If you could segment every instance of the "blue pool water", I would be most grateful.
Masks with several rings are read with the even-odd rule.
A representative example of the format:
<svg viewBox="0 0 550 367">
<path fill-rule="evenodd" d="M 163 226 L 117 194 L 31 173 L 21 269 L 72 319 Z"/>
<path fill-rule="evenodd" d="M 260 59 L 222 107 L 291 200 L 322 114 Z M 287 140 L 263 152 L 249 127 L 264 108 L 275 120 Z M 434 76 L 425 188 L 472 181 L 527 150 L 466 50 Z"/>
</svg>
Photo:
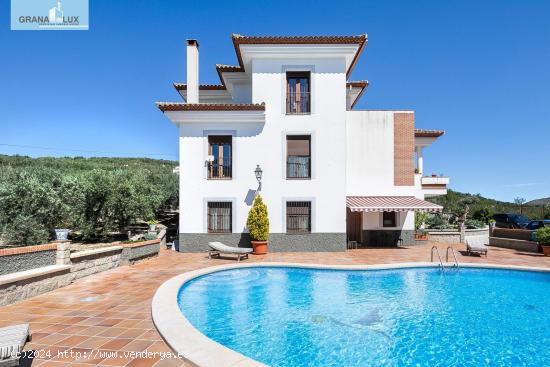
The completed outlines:
<svg viewBox="0 0 550 367">
<path fill-rule="evenodd" d="M 196 328 L 212 339 L 251 358 L 273 366 L 550 366 L 550 273 L 481 269 L 440 270 L 433 268 L 423 268 L 371 271 L 352 271 L 254 267 L 212 273 L 193 280 L 181 288 L 178 299 L 181 311 Z"/>
</svg>

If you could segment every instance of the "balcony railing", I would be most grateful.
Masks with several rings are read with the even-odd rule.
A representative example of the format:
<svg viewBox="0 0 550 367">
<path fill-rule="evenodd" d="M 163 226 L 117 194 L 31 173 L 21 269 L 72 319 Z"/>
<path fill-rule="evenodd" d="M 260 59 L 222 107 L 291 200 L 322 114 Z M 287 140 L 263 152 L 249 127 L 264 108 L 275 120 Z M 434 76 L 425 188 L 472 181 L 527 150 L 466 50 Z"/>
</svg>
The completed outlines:
<svg viewBox="0 0 550 367">
<path fill-rule="evenodd" d="M 307 156 L 287 156 L 287 178 L 298 178 L 296 179 L 305 178 L 311 178 L 311 158 Z"/>
<path fill-rule="evenodd" d="M 231 158 L 224 158 L 222 159 L 216 159 L 207 165 L 208 179 L 230 179 L 232 176 L 232 167 Z"/>
<path fill-rule="evenodd" d="M 421 184 L 424 185 L 446 186 L 449 184 L 449 177 L 433 175 L 431 176 L 425 176 L 421 177 Z"/>
<path fill-rule="evenodd" d="M 298 93 L 294 92 L 287 92 L 286 111 L 287 114 L 308 114 L 311 112 L 310 93 L 308 92 L 302 92 Z"/>
</svg>

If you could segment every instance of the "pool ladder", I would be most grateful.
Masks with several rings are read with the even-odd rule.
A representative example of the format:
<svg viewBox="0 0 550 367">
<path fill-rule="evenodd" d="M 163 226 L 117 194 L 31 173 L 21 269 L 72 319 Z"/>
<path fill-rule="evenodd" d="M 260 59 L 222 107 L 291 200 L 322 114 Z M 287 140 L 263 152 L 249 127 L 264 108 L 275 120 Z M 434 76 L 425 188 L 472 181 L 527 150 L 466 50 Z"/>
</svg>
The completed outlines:
<svg viewBox="0 0 550 367">
<path fill-rule="evenodd" d="M 459 266 L 459 264 L 457 259 L 456 254 L 452 246 L 448 246 L 446 252 L 446 261 L 448 264 L 449 260 L 449 250 L 453 257 L 454 261 L 454 265 L 457 269 Z"/>
<path fill-rule="evenodd" d="M 453 266 L 457 268 L 459 267 L 459 264 L 457 259 L 456 254 L 452 246 L 448 246 L 446 250 L 446 261 L 448 264 L 449 260 L 449 252 L 451 253 L 454 259 L 454 263 Z M 438 249 L 435 245 L 431 248 L 431 257 L 430 261 L 433 262 L 434 260 L 434 249 L 436 254 L 439 261 L 439 265 L 443 270 L 444 266 L 444 265 Z"/>
</svg>

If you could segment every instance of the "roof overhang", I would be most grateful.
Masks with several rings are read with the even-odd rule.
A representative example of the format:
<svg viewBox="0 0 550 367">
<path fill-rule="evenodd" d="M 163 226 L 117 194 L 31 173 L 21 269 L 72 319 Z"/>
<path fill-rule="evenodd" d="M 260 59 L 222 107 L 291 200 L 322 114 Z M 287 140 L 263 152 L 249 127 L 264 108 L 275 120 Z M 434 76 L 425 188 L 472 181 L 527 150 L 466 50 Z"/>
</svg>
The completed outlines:
<svg viewBox="0 0 550 367">
<path fill-rule="evenodd" d="M 265 104 L 195 104 L 181 103 L 157 102 L 157 107 L 176 125 L 187 123 L 265 123 Z"/>
<path fill-rule="evenodd" d="M 411 196 L 348 196 L 346 199 L 346 206 L 353 212 L 404 212 L 408 211 L 423 212 L 442 212 L 443 207 L 427 201 Z"/>
<path fill-rule="evenodd" d="M 420 129 L 416 129 L 415 132 L 415 146 L 425 147 L 431 145 L 431 144 L 445 133 L 443 130 L 436 130 Z"/>
<path fill-rule="evenodd" d="M 346 90 L 347 94 L 351 97 L 352 102 L 351 104 L 351 108 L 353 108 L 363 94 L 367 88 L 369 84 L 368 80 L 364 80 L 360 81 L 350 81 L 346 83 Z"/>
<path fill-rule="evenodd" d="M 367 34 L 355 36 L 244 36 L 236 34 L 232 34 L 232 39 L 241 71 L 245 71 L 249 70 L 251 57 L 266 57 L 270 58 L 279 57 L 290 58 L 311 57 L 344 56 L 346 60 L 346 75 L 349 77 L 359 57 L 367 42 L 368 38 Z"/>
</svg>

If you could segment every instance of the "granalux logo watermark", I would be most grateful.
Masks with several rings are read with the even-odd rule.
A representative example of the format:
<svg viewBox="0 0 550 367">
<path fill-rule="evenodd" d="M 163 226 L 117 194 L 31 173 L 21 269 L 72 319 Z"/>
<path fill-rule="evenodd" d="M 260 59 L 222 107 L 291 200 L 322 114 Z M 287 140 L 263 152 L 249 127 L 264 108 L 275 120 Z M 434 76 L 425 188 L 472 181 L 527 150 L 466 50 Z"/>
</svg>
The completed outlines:
<svg viewBox="0 0 550 367">
<path fill-rule="evenodd" d="M 88 4 L 88 0 L 11 0 L 11 30 L 89 30 Z"/>
</svg>

